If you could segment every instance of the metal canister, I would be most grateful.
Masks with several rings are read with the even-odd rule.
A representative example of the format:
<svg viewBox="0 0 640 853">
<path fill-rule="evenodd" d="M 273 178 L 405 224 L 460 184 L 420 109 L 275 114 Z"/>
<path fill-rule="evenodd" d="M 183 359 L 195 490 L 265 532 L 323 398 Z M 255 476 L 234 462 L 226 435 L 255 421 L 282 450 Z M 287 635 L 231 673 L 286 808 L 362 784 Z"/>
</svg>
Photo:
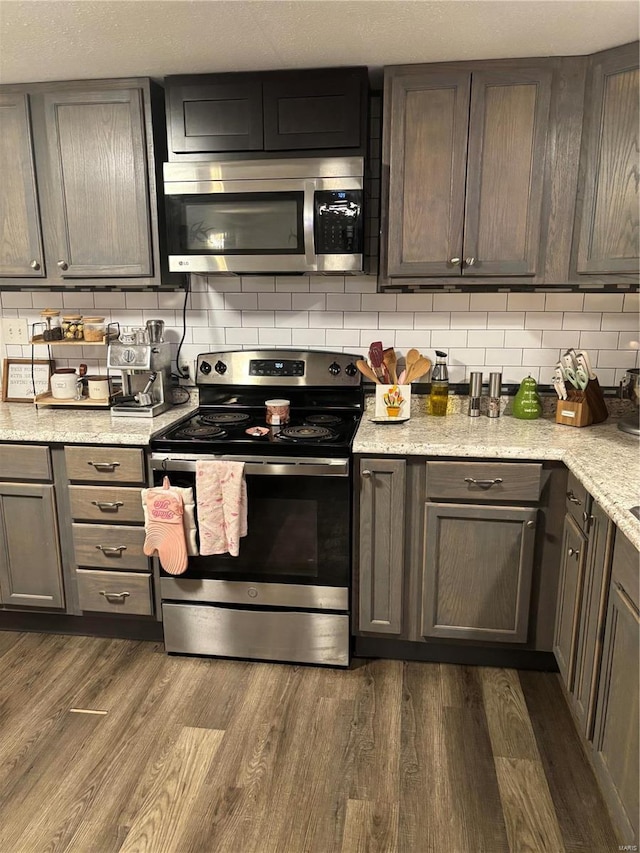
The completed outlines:
<svg viewBox="0 0 640 853">
<path fill-rule="evenodd" d="M 482 372 L 471 372 L 470 375 L 468 413 L 469 417 L 479 417 L 480 413 L 482 380 L 483 376 Z"/>
<path fill-rule="evenodd" d="M 502 382 L 502 376 L 501 372 L 490 372 L 489 391 L 489 402 L 487 414 L 489 418 L 496 418 L 500 416 L 500 398 Z"/>
</svg>

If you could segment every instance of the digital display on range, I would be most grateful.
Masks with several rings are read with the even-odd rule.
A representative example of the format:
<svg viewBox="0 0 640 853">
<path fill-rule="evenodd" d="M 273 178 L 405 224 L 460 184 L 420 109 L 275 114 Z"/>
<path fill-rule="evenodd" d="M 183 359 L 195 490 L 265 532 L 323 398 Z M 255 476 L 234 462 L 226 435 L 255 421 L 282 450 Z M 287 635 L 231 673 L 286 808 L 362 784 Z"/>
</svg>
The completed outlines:
<svg viewBox="0 0 640 853">
<path fill-rule="evenodd" d="M 249 375 L 254 376 L 285 377 L 289 376 L 294 377 L 304 376 L 304 361 L 300 360 L 281 361 L 275 360 L 251 360 L 249 367 Z"/>
</svg>

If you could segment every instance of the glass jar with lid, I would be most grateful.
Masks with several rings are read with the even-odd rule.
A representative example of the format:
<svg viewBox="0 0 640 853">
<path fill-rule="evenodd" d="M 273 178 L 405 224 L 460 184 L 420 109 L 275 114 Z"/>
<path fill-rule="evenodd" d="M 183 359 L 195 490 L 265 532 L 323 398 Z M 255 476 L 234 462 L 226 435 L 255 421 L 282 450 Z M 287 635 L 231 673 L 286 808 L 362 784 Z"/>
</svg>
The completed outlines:
<svg viewBox="0 0 640 853">
<path fill-rule="evenodd" d="M 45 309 L 39 313 L 44 327 L 42 337 L 45 342 L 61 341 L 63 338 L 63 333 L 60 321 L 60 311 L 52 309 Z"/>
<path fill-rule="evenodd" d="M 84 333 L 84 340 L 87 342 L 102 343 L 105 337 L 105 317 L 84 317 L 83 321 Z"/>
<path fill-rule="evenodd" d="M 84 336 L 83 316 L 79 314 L 73 314 L 71 315 L 63 315 L 62 320 L 62 327 L 63 337 L 64 341 L 82 340 Z"/>
</svg>

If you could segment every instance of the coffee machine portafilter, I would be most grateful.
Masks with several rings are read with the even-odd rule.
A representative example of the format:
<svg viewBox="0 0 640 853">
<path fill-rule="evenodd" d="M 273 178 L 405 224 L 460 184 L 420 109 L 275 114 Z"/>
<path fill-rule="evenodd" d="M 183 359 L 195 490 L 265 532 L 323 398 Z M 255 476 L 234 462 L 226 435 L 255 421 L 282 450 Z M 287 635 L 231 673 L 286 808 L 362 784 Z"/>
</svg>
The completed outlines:
<svg viewBox="0 0 640 853">
<path fill-rule="evenodd" d="M 114 341 L 109 344 L 107 362 L 109 370 L 119 370 L 122 376 L 122 398 L 114 402 L 110 410 L 114 416 L 140 417 L 153 417 L 171 408 L 171 360 L 170 343 L 133 344 Z"/>
</svg>

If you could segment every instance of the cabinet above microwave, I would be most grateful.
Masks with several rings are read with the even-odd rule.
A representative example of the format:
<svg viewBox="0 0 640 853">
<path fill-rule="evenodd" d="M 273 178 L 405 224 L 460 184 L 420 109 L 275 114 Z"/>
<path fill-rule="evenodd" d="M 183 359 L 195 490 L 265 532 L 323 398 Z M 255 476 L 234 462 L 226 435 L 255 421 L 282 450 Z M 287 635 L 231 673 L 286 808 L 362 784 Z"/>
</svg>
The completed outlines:
<svg viewBox="0 0 640 853">
<path fill-rule="evenodd" d="M 317 69 L 247 73 L 168 76 L 165 80 L 169 161 L 213 159 L 266 158 L 299 153 L 306 157 L 335 152 L 342 155 L 361 156 L 365 155 L 368 90 L 368 72 L 366 67 L 347 67 L 334 69 Z"/>
</svg>

